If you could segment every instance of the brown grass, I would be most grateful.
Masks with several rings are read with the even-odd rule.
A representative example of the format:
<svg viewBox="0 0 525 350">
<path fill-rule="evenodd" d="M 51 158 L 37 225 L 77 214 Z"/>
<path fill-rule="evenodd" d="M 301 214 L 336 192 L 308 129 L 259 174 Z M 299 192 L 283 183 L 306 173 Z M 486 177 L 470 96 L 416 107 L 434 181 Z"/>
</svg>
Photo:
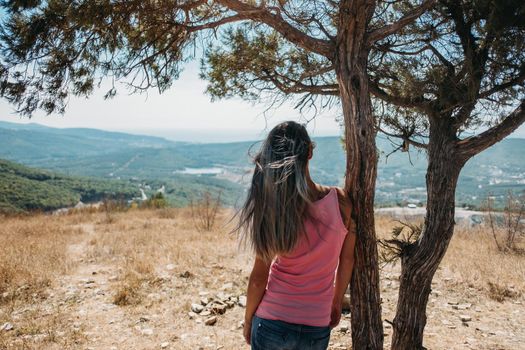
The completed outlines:
<svg viewBox="0 0 525 350">
<path fill-rule="evenodd" d="M 5 321 L 16 324 L 15 332 L 0 332 L 0 348 L 15 349 L 21 348 L 66 349 L 96 344 L 96 348 L 110 348 L 119 332 L 102 328 L 117 323 L 124 339 L 116 348 L 158 348 L 161 342 L 168 340 L 174 348 L 189 349 L 203 346 L 202 341 L 229 349 L 242 348 L 242 340 L 237 326 L 244 310 L 237 307 L 220 316 L 218 324 L 212 328 L 197 323 L 186 316 L 192 303 L 200 301 L 200 292 L 207 292 L 211 296 L 221 291 L 224 284 L 231 282 L 234 286 L 226 292 L 236 295 L 244 294 L 252 259 L 251 254 L 239 250 L 236 236 L 228 234 L 232 225 L 226 224 L 232 213 L 223 209 L 218 215 L 216 229 L 210 232 L 200 232 L 194 227 L 190 209 L 161 209 L 157 210 L 130 210 L 126 212 L 101 212 L 77 213 L 58 217 L 39 215 L 30 217 L 3 219 L 0 228 L 0 297 L 7 292 L 7 297 L 0 300 L 0 327 Z M 498 252 L 487 228 L 468 229 L 458 228 L 436 278 L 442 293 L 457 295 L 475 294 L 478 300 L 493 300 L 499 303 L 517 302 L 525 293 L 525 257 Z M 155 321 L 137 321 L 144 315 L 158 316 L 155 333 L 140 346 L 136 342 L 143 337 L 138 330 Z M 378 217 L 376 221 L 379 237 L 386 237 L 397 223 L 388 217 Z M 96 284 L 92 289 L 83 289 L 85 276 L 91 277 L 92 270 L 100 280 L 108 281 L 105 285 Z M 59 292 L 70 285 L 81 289 L 69 300 Z M 397 281 L 389 277 L 390 292 L 383 295 L 391 301 Z M 70 326 L 79 320 L 78 313 L 87 309 L 88 316 L 82 316 L 83 323 L 79 326 Z M 94 333 L 103 335 L 91 344 L 88 335 Z M 100 298 L 102 309 L 88 310 L 96 304 L 95 298 Z M 96 295 L 96 288 L 107 288 L 107 294 Z M 199 337 L 184 337 L 194 332 L 201 332 Z M 121 314 L 121 323 L 111 320 Z M 398 274 L 398 266 L 388 274 Z M 49 302 L 48 295 L 59 293 Z"/>
<path fill-rule="evenodd" d="M 0 303 L 18 299 L 25 301 L 40 298 L 55 276 L 65 273 L 70 270 L 74 263 L 67 258 L 67 247 L 78 238 L 79 230 L 68 225 L 66 219 L 40 215 L 32 217 L 18 218 L 4 218 L 0 226 L 0 296 L 5 296 L 0 299 Z"/>
<path fill-rule="evenodd" d="M 525 290 L 525 280 L 521 277 L 525 275 L 525 257 L 510 252 L 506 253 L 499 251 L 489 227 L 481 227 L 470 228 L 457 226 L 454 235 L 441 265 L 439 269 L 451 279 L 450 284 L 454 285 L 456 289 L 464 289 L 473 288 L 480 291 L 495 300 L 501 301 L 507 299 L 514 299 L 520 296 Z M 380 238 L 390 238 L 392 230 L 395 226 L 400 226 L 399 222 L 387 216 L 381 216 L 376 218 L 377 233 Z"/>
</svg>

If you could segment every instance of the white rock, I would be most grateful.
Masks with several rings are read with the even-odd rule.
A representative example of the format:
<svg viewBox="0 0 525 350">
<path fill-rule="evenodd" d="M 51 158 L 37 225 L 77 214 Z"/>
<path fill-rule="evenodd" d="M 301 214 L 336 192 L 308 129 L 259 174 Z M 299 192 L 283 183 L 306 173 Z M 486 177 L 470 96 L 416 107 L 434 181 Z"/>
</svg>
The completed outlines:
<svg viewBox="0 0 525 350">
<path fill-rule="evenodd" d="M 166 269 L 169 271 L 171 271 L 175 269 L 177 267 L 173 264 L 168 264 L 167 266 L 166 264 Z"/>
<path fill-rule="evenodd" d="M 225 283 L 221 288 L 221 290 L 229 290 L 233 288 L 233 283 L 231 282 L 227 282 L 229 283 Z"/>
<path fill-rule="evenodd" d="M 191 311 L 195 312 L 196 313 L 201 313 L 204 309 L 204 307 L 203 306 L 199 304 L 194 303 L 192 304 L 191 305 Z"/>
<path fill-rule="evenodd" d="M 142 329 L 141 333 L 144 335 L 149 335 L 147 336 L 153 335 L 153 329 L 149 328 L 144 328 L 146 329 Z"/>
<path fill-rule="evenodd" d="M 245 296 L 239 296 L 239 300 L 238 302 L 239 306 L 244 307 L 246 307 L 247 301 L 247 297 Z"/>
<path fill-rule="evenodd" d="M 467 315 L 461 315 L 459 316 L 462 322 L 468 322 L 472 320 L 471 316 Z"/>
<path fill-rule="evenodd" d="M 205 320 L 205 325 L 212 326 L 217 322 L 217 317 L 215 316 L 213 316 Z"/>
<path fill-rule="evenodd" d="M 8 323 L 4 323 L 0 328 L 1 331 L 9 331 L 14 329 L 14 327 L 11 323 L 7 322 Z"/>
<path fill-rule="evenodd" d="M 169 347 L 169 342 L 164 342 L 160 344 L 161 349 L 165 349 Z"/>
</svg>

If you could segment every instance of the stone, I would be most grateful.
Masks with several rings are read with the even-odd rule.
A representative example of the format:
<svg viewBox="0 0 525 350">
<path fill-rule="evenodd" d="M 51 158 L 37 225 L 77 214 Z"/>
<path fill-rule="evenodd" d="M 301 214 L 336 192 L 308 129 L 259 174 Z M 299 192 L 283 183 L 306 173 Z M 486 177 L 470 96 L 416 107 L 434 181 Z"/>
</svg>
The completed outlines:
<svg viewBox="0 0 525 350">
<path fill-rule="evenodd" d="M 201 313 L 204 309 L 204 307 L 202 305 L 194 303 L 192 303 L 191 306 L 191 311 L 195 312 L 196 313 Z"/>
<path fill-rule="evenodd" d="M 161 349 L 165 349 L 169 347 L 169 342 L 164 342 L 160 344 Z"/>
<path fill-rule="evenodd" d="M 202 297 L 200 301 L 203 306 L 206 306 L 209 302 L 210 304 L 210 299 L 206 297 Z"/>
<path fill-rule="evenodd" d="M 173 264 L 167 264 L 166 266 L 166 270 L 171 271 L 175 269 L 177 267 Z"/>
<path fill-rule="evenodd" d="M 239 306 L 244 307 L 246 307 L 247 301 L 247 297 L 245 296 L 239 296 L 239 300 L 238 302 Z"/>
<path fill-rule="evenodd" d="M 149 335 L 147 336 L 153 335 L 153 329 L 149 328 L 144 328 L 146 329 L 142 329 L 141 333 L 144 335 Z"/>
<path fill-rule="evenodd" d="M 343 324 L 338 327 L 340 332 L 345 333 L 346 333 L 349 329 L 348 325 L 344 324 Z"/>
<path fill-rule="evenodd" d="M 209 316 L 211 315 L 211 311 L 207 310 L 204 311 L 199 314 L 202 316 Z"/>
<path fill-rule="evenodd" d="M 179 274 L 180 277 L 185 278 L 189 278 L 193 276 L 193 274 L 192 273 L 188 271 L 184 271 L 184 272 Z"/>
<path fill-rule="evenodd" d="M 224 314 L 226 312 L 226 308 L 228 308 L 224 305 L 214 304 L 211 308 L 211 312 L 214 314 Z"/>
<path fill-rule="evenodd" d="M 459 316 L 462 322 L 468 322 L 472 320 L 471 316 L 467 315 L 461 315 Z"/>
<path fill-rule="evenodd" d="M 221 288 L 221 290 L 229 290 L 233 288 L 233 283 L 231 282 L 227 282 L 229 283 L 225 283 Z"/>
<path fill-rule="evenodd" d="M 465 304 L 461 304 L 457 305 L 458 310 L 463 310 L 470 309 L 472 305 L 473 304 L 467 303 L 463 303 Z"/>
<path fill-rule="evenodd" d="M 216 300 L 225 301 L 229 300 L 230 297 L 232 297 L 228 294 L 222 292 L 218 292 L 220 293 L 217 293 L 216 298 L 217 296 Z"/>
<path fill-rule="evenodd" d="M 7 322 L 8 323 L 4 323 L 0 328 L 0 331 L 10 331 L 14 329 L 14 327 L 11 323 Z"/>
<path fill-rule="evenodd" d="M 189 314 L 188 315 L 190 319 L 194 319 L 197 315 L 197 313 L 191 311 L 187 313 Z"/>
<path fill-rule="evenodd" d="M 205 325 L 212 326 L 217 322 L 217 317 L 215 316 L 213 316 L 205 320 Z"/>
</svg>

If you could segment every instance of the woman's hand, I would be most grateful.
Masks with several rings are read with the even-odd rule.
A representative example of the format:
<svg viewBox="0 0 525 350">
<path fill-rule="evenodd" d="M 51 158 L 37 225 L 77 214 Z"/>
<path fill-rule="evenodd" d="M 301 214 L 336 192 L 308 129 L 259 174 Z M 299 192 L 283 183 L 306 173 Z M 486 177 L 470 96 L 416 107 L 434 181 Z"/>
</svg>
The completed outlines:
<svg viewBox="0 0 525 350">
<path fill-rule="evenodd" d="M 245 340 L 248 345 L 251 345 L 251 328 L 252 324 L 251 320 L 249 321 L 245 320 L 244 323 L 243 329 L 243 333 Z"/>
<path fill-rule="evenodd" d="M 332 304 L 330 319 L 330 323 L 329 325 L 331 329 L 335 327 L 339 324 L 341 318 L 342 306 L 341 304 Z"/>
</svg>

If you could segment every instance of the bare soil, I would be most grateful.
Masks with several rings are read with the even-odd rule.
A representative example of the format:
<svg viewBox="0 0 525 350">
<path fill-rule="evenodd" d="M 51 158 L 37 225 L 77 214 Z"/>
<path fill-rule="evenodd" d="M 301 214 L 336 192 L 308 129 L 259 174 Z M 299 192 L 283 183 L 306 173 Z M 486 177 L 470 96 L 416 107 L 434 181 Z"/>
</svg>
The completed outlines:
<svg viewBox="0 0 525 350">
<path fill-rule="evenodd" d="M 0 263 L 16 260 L 18 265 L 27 261 L 28 269 L 47 275 L 48 283 L 34 291 L 36 276 L 25 273 L 18 278 L 11 277 L 9 284 L 0 285 L 0 328 L 0 349 L 249 349 L 243 342 L 241 321 L 245 310 L 237 301 L 244 294 L 252 260 L 251 255 L 239 248 L 236 237 L 229 233 L 229 212 L 221 212 L 216 228 L 211 232 L 196 231 L 187 209 L 166 209 L 153 211 L 131 211 L 124 213 L 80 213 L 58 217 L 48 216 L 3 219 L 0 237 L 12 237 L 0 242 Z M 487 233 L 482 230 L 458 229 L 445 260 L 434 279 L 433 290 L 427 310 L 428 320 L 425 332 L 425 346 L 430 349 L 525 349 L 525 315 L 524 296 L 525 257 L 503 255 L 496 250 Z M 46 225 L 63 228 L 62 235 L 67 235 L 65 243 L 57 248 L 47 235 L 42 235 L 40 244 L 64 250 L 59 264 L 53 264 L 45 259 L 45 251 L 36 252 L 24 246 L 24 239 L 12 240 L 28 230 L 32 230 L 38 244 L 39 231 Z M 385 343 L 387 349 L 391 334 L 390 322 L 394 317 L 397 295 L 399 266 L 386 266 L 381 274 Z M 218 314 L 216 324 L 206 325 L 205 320 L 212 316 L 190 315 L 191 303 L 200 303 L 203 298 L 236 301 L 224 314 Z M 346 314 L 339 326 L 332 331 L 330 349 L 350 349 L 350 315 Z M 385 235 L 395 223 L 386 218 L 379 218 L 378 232 Z M 33 262 L 21 258 L 30 252 L 43 256 Z M 25 220 L 25 230 L 20 230 L 20 220 Z"/>
</svg>

